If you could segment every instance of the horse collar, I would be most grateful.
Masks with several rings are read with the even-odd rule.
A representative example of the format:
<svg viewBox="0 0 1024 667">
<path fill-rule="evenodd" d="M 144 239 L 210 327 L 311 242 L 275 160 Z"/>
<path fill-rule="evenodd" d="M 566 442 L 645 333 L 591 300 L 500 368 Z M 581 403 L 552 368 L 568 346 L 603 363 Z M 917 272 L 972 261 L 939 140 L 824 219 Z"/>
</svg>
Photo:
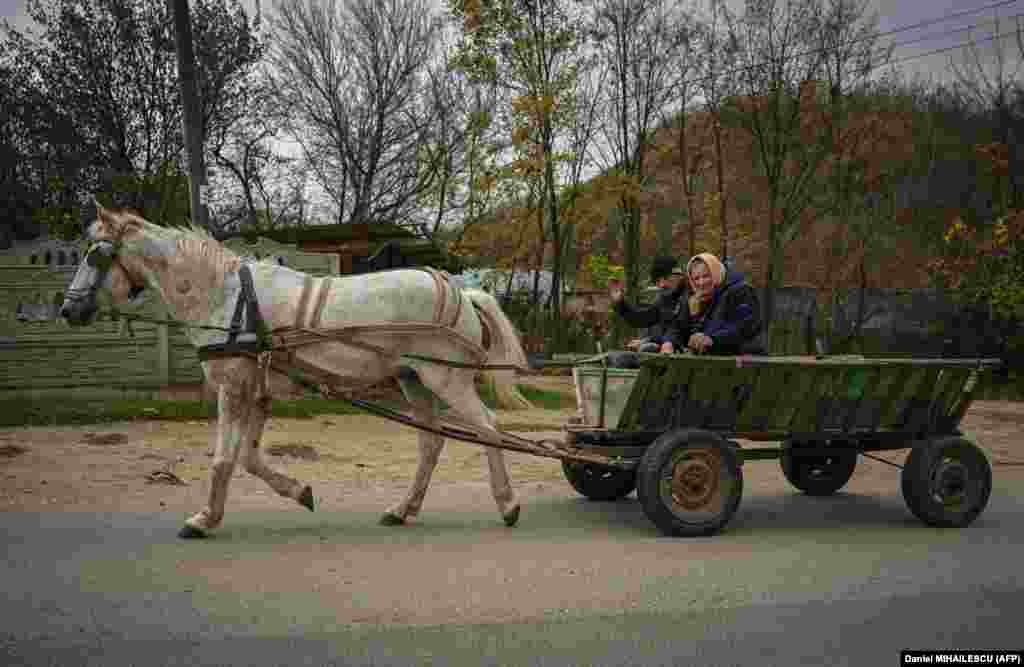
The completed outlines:
<svg viewBox="0 0 1024 667">
<path fill-rule="evenodd" d="M 260 314 L 250 269 L 248 263 L 243 263 L 238 270 L 238 274 L 241 288 L 228 332 L 228 340 L 224 343 L 208 344 L 197 349 L 198 358 L 203 361 L 213 358 L 248 356 L 266 351 L 270 347 L 266 338 L 266 326 Z"/>
</svg>

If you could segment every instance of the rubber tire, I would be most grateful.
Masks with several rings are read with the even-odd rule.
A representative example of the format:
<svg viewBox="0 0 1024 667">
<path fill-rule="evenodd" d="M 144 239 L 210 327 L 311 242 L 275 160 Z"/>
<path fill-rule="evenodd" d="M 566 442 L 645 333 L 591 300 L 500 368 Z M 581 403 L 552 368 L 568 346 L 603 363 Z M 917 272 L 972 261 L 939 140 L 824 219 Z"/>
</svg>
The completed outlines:
<svg viewBox="0 0 1024 667">
<path fill-rule="evenodd" d="M 637 491 L 639 500 L 645 514 L 663 534 L 676 537 L 694 537 L 711 535 L 720 531 L 731 519 L 739 507 L 743 488 L 742 466 L 735 446 L 712 432 L 695 429 L 680 429 L 664 433 L 647 448 L 637 469 Z M 721 512 L 708 521 L 687 521 L 685 516 L 678 515 L 665 502 L 659 492 L 663 469 L 681 449 L 710 449 L 714 449 L 719 457 L 721 467 L 730 471 L 736 483 Z"/>
<path fill-rule="evenodd" d="M 623 470 L 591 464 L 562 461 L 563 474 L 575 490 L 588 499 L 595 501 L 617 501 L 627 496 L 636 488 L 636 475 L 635 470 Z"/>
<path fill-rule="evenodd" d="M 913 447 L 908 456 L 901 474 L 901 487 L 904 500 L 913 514 L 927 525 L 937 527 L 966 527 L 980 515 L 988 503 L 992 486 L 992 471 L 988 459 L 982 450 L 965 438 L 953 436 L 928 441 Z M 934 470 L 947 457 L 957 459 L 965 471 L 967 480 L 976 481 L 973 497 L 962 511 L 950 512 L 940 499 L 933 494 L 932 478 Z"/>
<path fill-rule="evenodd" d="M 785 477 L 794 487 L 810 496 L 821 497 L 833 495 L 848 483 L 856 468 L 858 456 L 856 452 L 838 452 L 832 457 L 835 461 L 825 464 L 829 466 L 829 474 L 815 477 L 809 473 L 820 465 L 821 456 L 803 456 L 799 454 L 800 447 L 784 446 L 780 459 L 780 466 Z"/>
</svg>

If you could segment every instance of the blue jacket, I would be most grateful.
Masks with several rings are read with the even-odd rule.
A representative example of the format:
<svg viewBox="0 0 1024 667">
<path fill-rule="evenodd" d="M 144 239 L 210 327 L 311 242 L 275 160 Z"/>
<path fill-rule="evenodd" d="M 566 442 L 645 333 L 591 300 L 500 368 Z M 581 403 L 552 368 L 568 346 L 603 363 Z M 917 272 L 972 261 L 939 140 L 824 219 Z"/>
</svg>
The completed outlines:
<svg viewBox="0 0 1024 667">
<path fill-rule="evenodd" d="M 744 353 L 765 353 L 757 341 L 762 329 L 759 299 L 754 288 L 747 284 L 742 273 L 728 269 L 724 282 L 714 290 L 711 300 L 699 316 L 691 316 L 685 301 L 669 328 L 668 337 L 679 353 L 685 349 L 691 335 L 699 332 L 709 336 L 715 341 L 707 353 L 713 355 L 734 355 Z"/>
</svg>

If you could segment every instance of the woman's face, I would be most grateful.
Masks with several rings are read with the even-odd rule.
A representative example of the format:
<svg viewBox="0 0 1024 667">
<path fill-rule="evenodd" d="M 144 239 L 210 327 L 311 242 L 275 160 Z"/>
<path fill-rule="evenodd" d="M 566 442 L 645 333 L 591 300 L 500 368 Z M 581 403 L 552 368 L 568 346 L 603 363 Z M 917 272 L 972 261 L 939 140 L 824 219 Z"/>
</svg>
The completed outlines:
<svg viewBox="0 0 1024 667">
<path fill-rule="evenodd" d="M 696 262 L 691 266 L 690 273 L 690 278 L 691 284 L 696 294 L 701 297 L 709 296 L 713 290 L 713 280 L 708 266 L 703 262 Z"/>
</svg>

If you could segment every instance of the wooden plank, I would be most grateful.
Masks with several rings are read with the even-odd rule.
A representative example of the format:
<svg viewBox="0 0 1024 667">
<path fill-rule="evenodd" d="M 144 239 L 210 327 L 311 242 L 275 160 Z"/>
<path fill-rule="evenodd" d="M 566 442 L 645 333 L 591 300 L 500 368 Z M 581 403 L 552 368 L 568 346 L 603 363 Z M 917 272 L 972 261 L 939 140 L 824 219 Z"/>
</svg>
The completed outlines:
<svg viewBox="0 0 1024 667">
<path fill-rule="evenodd" d="M 877 427 L 881 429 L 893 423 L 899 418 L 907 393 L 916 390 L 924 374 L 924 368 L 904 367 L 900 368 L 884 369 L 884 373 L 888 381 L 883 383 L 881 393 L 882 397 L 879 409 L 879 416 Z"/>
<path fill-rule="evenodd" d="M 749 424 L 750 432 L 778 430 L 774 418 L 776 408 L 784 399 L 787 386 L 793 374 L 793 368 L 786 366 L 766 366 L 760 368 L 760 380 L 756 391 L 750 399 L 750 407 L 744 422 L 745 429 Z"/>
<path fill-rule="evenodd" d="M 674 374 L 671 382 L 675 383 L 675 389 L 669 411 L 668 421 L 671 426 L 677 428 L 688 424 L 692 405 L 692 400 L 698 390 L 699 378 L 699 370 L 697 366 L 692 364 L 673 364 L 670 371 Z"/>
<path fill-rule="evenodd" d="M 964 386 L 969 378 L 971 371 L 967 369 L 946 369 L 942 372 L 946 379 L 945 385 L 941 390 L 937 391 L 934 400 L 936 407 L 936 414 L 946 418 L 951 414 L 956 400 L 962 392 Z"/>
<path fill-rule="evenodd" d="M 932 420 L 932 397 L 934 393 L 936 384 L 942 369 L 933 367 L 924 368 L 924 376 L 916 391 L 910 394 L 909 401 L 901 417 L 903 428 L 912 431 L 927 431 Z"/>
<path fill-rule="evenodd" d="M 794 432 L 808 432 L 817 430 L 819 398 L 834 396 L 833 389 L 836 380 L 835 376 L 837 372 L 842 375 L 843 368 L 834 368 L 820 367 L 806 372 L 811 376 L 805 390 L 803 398 L 796 403 L 795 410 L 790 418 L 789 429 Z"/>
<path fill-rule="evenodd" d="M 979 368 L 968 373 L 968 377 L 959 395 L 954 402 L 950 412 L 950 422 L 953 427 L 957 426 L 963 418 L 973 400 L 973 393 L 976 388 L 982 379 L 982 372 Z"/>
<path fill-rule="evenodd" d="M 657 392 L 650 397 L 646 405 L 646 413 L 647 417 L 641 425 L 648 428 L 667 428 L 673 425 L 674 418 L 678 415 L 685 419 L 686 415 L 682 415 L 679 411 L 688 409 L 687 399 L 692 395 L 690 384 L 694 382 L 699 384 L 700 380 L 698 369 L 695 365 L 687 363 L 688 359 L 676 357 L 666 357 L 658 360 L 664 371 L 657 379 Z M 682 407 L 678 403 L 686 403 Z"/>
<path fill-rule="evenodd" d="M 800 401 L 806 397 L 815 379 L 810 369 L 801 368 L 799 369 L 790 369 L 792 379 L 783 386 L 778 388 L 779 400 L 773 409 L 771 423 L 774 429 L 789 431 L 793 419 L 800 410 Z"/>
<path fill-rule="evenodd" d="M 647 399 L 647 395 L 651 388 L 654 377 L 654 373 L 651 366 L 643 366 L 635 382 L 632 390 L 620 417 L 620 429 L 636 429 L 642 406 Z"/>
<path fill-rule="evenodd" d="M 868 369 L 863 391 L 861 396 L 847 415 L 843 425 L 843 430 L 847 432 L 865 427 L 871 430 L 877 430 L 880 416 L 879 408 L 881 401 L 881 395 L 879 391 L 884 370 L 880 368 Z M 862 414 L 871 418 L 866 421 L 861 418 Z"/>
<path fill-rule="evenodd" d="M 756 405 L 755 400 L 761 391 L 762 384 L 770 381 L 772 370 L 763 368 L 753 368 L 745 366 L 743 370 L 747 374 L 748 380 L 745 384 L 748 388 L 749 395 L 747 396 L 737 414 L 734 428 L 738 430 L 753 430 L 751 424 L 751 417 L 756 413 L 754 412 Z"/>
<path fill-rule="evenodd" d="M 716 369 L 712 374 L 710 385 L 706 394 L 705 423 L 710 427 L 722 429 L 731 429 L 734 425 L 735 417 L 734 394 L 740 375 L 737 368 L 733 365 L 726 368 Z"/>
<path fill-rule="evenodd" d="M 848 378 L 851 372 L 861 372 L 856 369 L 851 370 L 845 367 L 836 367 L 829 369 L 823 368 L 818 371 L 823 374 L 815 395 L 807 404 L 801 407 L 801 413 L 794 430 L 810 431 L 843 430 L 846 414 L 850 409 L 850 402 L 847 397 L 848 391 Z"/>
</svg>

